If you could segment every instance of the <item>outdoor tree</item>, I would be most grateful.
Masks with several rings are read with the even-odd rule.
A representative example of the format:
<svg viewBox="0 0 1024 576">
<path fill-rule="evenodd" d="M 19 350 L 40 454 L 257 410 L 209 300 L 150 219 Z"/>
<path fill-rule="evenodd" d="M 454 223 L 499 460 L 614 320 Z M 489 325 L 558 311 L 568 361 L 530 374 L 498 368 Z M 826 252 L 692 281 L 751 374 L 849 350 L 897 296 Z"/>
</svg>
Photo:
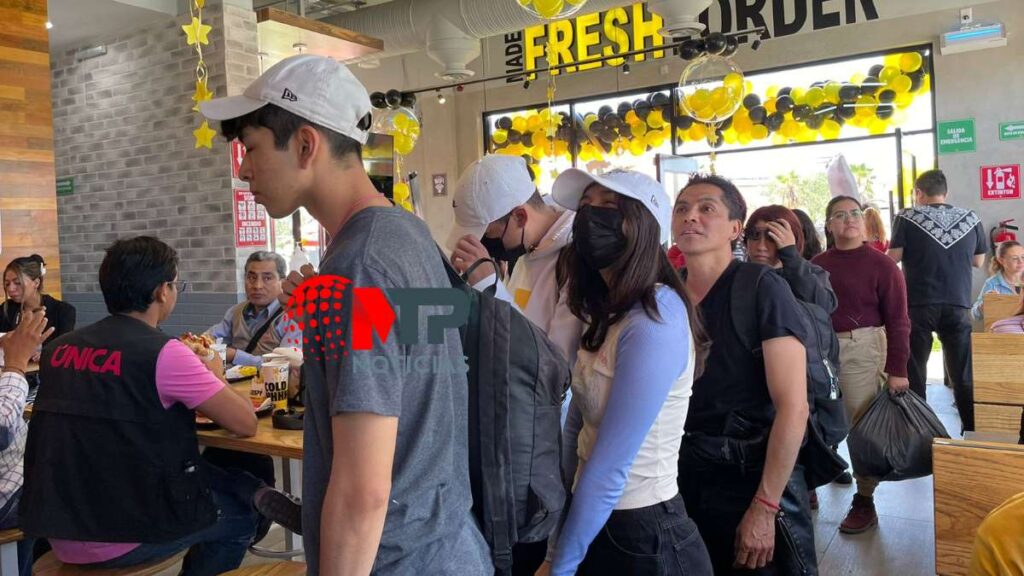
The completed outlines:
<svg viewBox="0 0 1024 576">
<path fill-rule="evenodd" d="M 853 175 L 864 204 L 874 204 L 876 201 L 875 190 L 876 178 L 873 168 L 866 164 L 855 164 L 849 166 Z"/>
<path fill-rule="evenodd" d="M 804 210 L 819 227 L 824 223 L 824 214 L 825 208 L 831 198 L 831 194 L 826 174 L 822 173 L 807 175 L 801 175 L 794 171 L 775 176 L 774 181 L 770 183 L 767 192 L 767 196 L 771 202 L 785 206 L 792 209 L 797 208 Z"/>
</svg>

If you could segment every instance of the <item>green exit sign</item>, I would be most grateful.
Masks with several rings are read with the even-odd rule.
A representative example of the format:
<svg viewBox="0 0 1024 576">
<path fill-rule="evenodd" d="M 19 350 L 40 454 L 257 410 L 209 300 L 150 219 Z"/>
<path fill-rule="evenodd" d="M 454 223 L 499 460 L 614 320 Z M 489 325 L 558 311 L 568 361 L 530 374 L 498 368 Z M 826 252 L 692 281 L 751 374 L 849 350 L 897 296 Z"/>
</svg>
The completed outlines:
<svg viewBox="0 0 1024 576">
<path fill-rule="evenodd" d="M 972 152 L 976 151 L 975 130 L 975 124 L 973 119 L 965 119 L 938 123 L 937 128 L 938 150 L 939 154 L 943 154 L 967 152 Z"/>
<path fill-rule="evenodd" d="M 56 182 L 56 196 L 71 196 L 74 192 L 74 181 L 72 177 L 68 177 L 66 178 L 59 178 Z"/>
<path fill-rule="evenodd" d="M 1001 141 L 1019 140 L 1024 139 L 1024 120 L 1012 122 L 1002 123 L 999 126 L 999 137 Z"/>
</svg>

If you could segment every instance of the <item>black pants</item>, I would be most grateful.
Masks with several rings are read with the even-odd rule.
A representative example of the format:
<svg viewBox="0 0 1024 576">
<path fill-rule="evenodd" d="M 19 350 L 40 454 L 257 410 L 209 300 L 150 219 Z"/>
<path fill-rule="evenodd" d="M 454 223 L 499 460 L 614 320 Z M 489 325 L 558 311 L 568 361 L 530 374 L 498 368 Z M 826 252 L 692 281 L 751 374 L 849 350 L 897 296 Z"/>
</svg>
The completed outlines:
<svg viewBox="0 0 1024 576">
<path fill-rule="evenodd" d="M 591 544 L 577 572 L 580 576 L 709 576 L 713 574 L 709 556 L 695 523 L 687 516 L 682 497 L 678 495 L 671 499 L 645 508 L 613 511 L 608 520 Z"/>
<path fill-rule="evenodd" d="M 269 456 L 218 448 L 206 448 L 201 455 L 207 462 L 224 470 L 235 470 L 249 473 L 267 485 L 272 487 L 276 485 L 275 472 L 273 458 Z"/>
<path fill-rule="evenodd" d="M 910 347 L 911 357 L 907 367 L 911 390 L 926 399 L 927 365 L 932 346 L 932 332 L 937 333 L 943 349 L 944 365 L 952 385 L 954 395 L 964 431 L 974 431 L 973 388 L 973 377 L 971 355 L 971 322 L 969 316 L 969 309 L 955 306 L 943 305 L 909 307 L 909 315 L 911 323 Z"/>
<path fill-rule="evenodd" d="M 733 465 L 724 465 L 703 461 L 692 451 L 687 449 L 684 436 L 684 446 L 681 454 L 679 483 L 684 501 L 707 547 L 715 575 L 755 575 L 760 576 L 803 575 L 812 576 L 817 574 L 817 561 L 814 540 L 814 529 L 810 513 L 809 496 L 802 467 L 798 464 L 795 468 L 784 492 L 781 504 L 783 511 L 776 519 L 776 534 L 773 561 L 764 568 L 757 570 L 734 569 L 736 531 L 756 492 L 762 475 L 762 466 L 753 466 L 743 469 Z"/>
<path fill-rule="evenodd" d="M 512 553 L 513 562 L 511 572 L 512 576 L 533 576 L 543 563 L 545 559 L 547 550 L 547 541 L 543 540 L 539 542 L 527 543 L 518 543 L 512 546 Z"/>
</svg>

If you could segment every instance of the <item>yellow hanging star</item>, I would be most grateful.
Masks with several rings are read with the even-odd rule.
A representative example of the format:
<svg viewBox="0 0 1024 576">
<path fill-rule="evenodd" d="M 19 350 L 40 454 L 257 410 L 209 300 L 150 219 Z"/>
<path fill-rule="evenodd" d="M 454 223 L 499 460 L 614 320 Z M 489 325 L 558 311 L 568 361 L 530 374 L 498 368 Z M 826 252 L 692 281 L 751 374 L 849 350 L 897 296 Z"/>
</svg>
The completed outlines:
<svg viewBox="0 0 1024 576">
<path fill-rule="evenodd" d="M 192 98 L 195 102 L 195 104 L 191 110 L 198 112 L 199 110 L 199 104 L 202 102 L 211 100 L 213 97 L 213 92 L 208 89 L 205 78 L 204 80 L 197 80 L 194 94 Z"/>
<path fill-rule="evenodd" d="M 217 133 L 208 126 L 208 121 L 204 120 L 198 129 L 194 130 L 193 134 L 195 138 L 195 149 L 202 147 L 212 149 L 212 141 Z"/>
<path fill-rule="evenodd" d="M 203 45 L 209 45 L 208 34 L 212 29 L 212 26 L 203 24 L 197 17 L 193 17 L 191 23 L 181 26 L 186 35 L 188 45 L 195 45 L 197 41 Z"/>
<path fill-rule="evenodd" d="M 195 0 L 196 6 L 201 9 L 204 8 L 205 2 L 207 0 Z"/>
</svg>

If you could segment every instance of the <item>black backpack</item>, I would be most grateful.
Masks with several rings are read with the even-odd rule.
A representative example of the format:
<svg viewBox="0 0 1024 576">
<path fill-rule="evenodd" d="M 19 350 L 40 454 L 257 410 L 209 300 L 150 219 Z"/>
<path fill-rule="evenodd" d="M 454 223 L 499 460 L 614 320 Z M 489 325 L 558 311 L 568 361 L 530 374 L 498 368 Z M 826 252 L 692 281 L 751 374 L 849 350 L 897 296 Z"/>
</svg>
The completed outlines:
<svg viewBox="0 0 1024 576">
<path fill-rule="evenodd" d="M 554 529 L 567 499 L 561 472 L 561 406 L 570 382 L 569 367 L 561 352 L 544 334 L 511 304 L 496 297 L 494 286 L 480 293 L 468 285 L 451 266 L 442 254 L 452 286 L 466 291 L 471 304 L 468 322 L 459 330 L 469 368 L 469 465 L 474 514 L 491 549 L 493 562 L 498 573 L 506 573 L 512 564 L 512 544 L 545 541 Z"/>
</svg>

